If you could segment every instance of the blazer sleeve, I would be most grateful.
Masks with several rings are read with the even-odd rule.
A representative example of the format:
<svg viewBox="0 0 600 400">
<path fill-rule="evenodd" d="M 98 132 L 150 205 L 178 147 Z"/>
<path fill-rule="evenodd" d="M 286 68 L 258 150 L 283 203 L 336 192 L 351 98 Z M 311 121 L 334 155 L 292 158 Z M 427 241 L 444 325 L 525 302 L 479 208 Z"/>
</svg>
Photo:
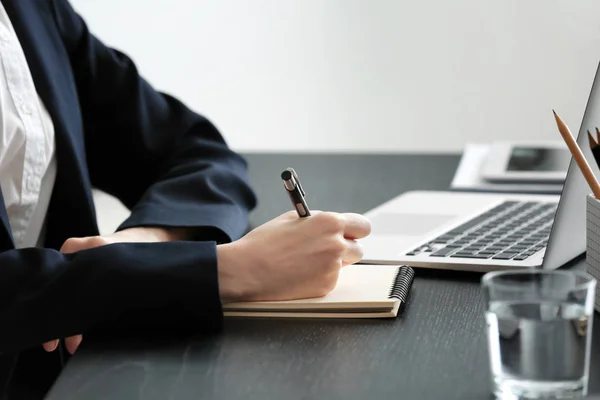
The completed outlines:
<svg viewBox="0 0 600 400">
<path fill-rule="evenodd" d="M 0 352 L 16 351 L 35 346 L 49 340 L 87 332 L 115 333 L 121 336 L 142 331 L 146 334 L 165 332 L 170 334 L 214 331 L 220 329 L 222 322 L 222 312 L 218 289 L 215 242 L 182 242 L 114 244 L 65 255 L 55 250 L 34 248 L 4 251 L 0 254 Z"/>
<path fill-rule="evenodd" d="M 238 239 L 248 229 L 248 213 L 256 204 L 256 198 L 249 185 L 245 160 L 230 149 L 214 125 L 207 119 L 193 112 L 172 96 L 156 91 L 140 75 L 131 59 L 122 53 L 106 46 L 90 33 L 85 23 L 66 0 L 52 0 L 56 22 L 69 56 L 78 92 L 84 124 L 87 159 L 92 185 L 119 198 L 133 212 L 119 229 L 134 226 L 163 226 L 196 227 L 201 234 L 199 239 L 229 241 Z"/>
</svg>

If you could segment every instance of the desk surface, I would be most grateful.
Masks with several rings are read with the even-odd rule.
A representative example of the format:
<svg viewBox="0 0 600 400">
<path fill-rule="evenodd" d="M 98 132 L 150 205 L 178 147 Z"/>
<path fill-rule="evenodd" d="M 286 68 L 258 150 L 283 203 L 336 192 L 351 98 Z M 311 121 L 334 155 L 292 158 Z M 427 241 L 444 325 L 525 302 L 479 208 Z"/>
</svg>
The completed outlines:
<svg viewBox="0 0 600 400">
<path fill-rule="evenodd" d="M 490 399 L 483 302 L 479 286 L 480 274 L 418 270 L 411 297 L 403 317 L 393 320 L 226 320 L 223 333 L 209 337 L 197 337 L 181 343 L 149 343 L 144 341 L 104 344 L 85 344 L 71 360 L 48 396 L 50 400 L 142 399 L 147 400 L 209 399 L 246 400 L 287 399 L 404 399 Z M 297 154 L 289 155 L 247 154 L 252 182 L 261 202 L 252 216 L 252 224 L 257 225 L 289 209 L 289 202 L 279 180 L 279 172 L 290 165 L 297 170 L 303 182 L 311 209 L 363 212 L 406 190 L 447 188 L 458 161 L 458 156 L 442 155 L 355 155 Z M 594 329 L 591 380 L 591 393 L 600 393 L 600 329 Z"/>
</svg>

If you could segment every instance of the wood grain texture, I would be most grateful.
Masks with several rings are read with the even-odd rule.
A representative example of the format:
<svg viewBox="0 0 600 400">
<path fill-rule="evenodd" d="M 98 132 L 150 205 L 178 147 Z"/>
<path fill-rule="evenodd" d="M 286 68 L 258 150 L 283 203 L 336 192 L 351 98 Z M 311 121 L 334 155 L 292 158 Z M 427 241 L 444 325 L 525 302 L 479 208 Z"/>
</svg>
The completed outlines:
<svg viewBox="0 0 600 400">
<path fill-rule="evenodd" d="M 214 399 L 249 400 L 283 399 L 288 400 L 321 399 L 335 400 L 396 399 L 410 400 L 435 399 L 491 399 L 483 300 L 479 282 L 482 274 L 417 270 L 414 286 L 404 315 L 394 320 L 305 320 L 227 319 L 223 332 L 217 335 L 176 341 L 151 342 L 143 339 L 118 343 L 86 342 L 67 366 L 49 396 L 49 400 L 143 399 L 148 400 Z M 307 192 L 309 204 L 314 209 L 362 212 L 404 191 L 418 189 L 445 189 L 449 183 L 458 160 L 456 156 L 375 155 L 279 155 L 253 154 L 248 156 L 252 180 L 260 199 L 260 206 L 252 217 L 253 226 L 261 223 L 291 208 L 279 178 L 280 170 L 291 165 L 297 170 Z M 600 328 L 594 332 L 591 379 L 592 392 L 599 392 L 600 383 Z"/>
</svg>

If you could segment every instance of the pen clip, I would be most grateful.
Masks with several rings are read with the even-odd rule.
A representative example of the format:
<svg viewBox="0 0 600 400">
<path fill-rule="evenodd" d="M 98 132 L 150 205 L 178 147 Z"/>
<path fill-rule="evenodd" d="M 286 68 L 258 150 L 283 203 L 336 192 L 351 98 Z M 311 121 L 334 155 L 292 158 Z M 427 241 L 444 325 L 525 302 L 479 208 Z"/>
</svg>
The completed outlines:
<svg viewBox="0 0 600 400">
<path fill-rule="evenodd" d="M 306 195 L 305 191 L 304 191 L 298 176 L 294 169 L 290 167 L 286 169 L 291 172 L 293 178 L 302 196 L 304 196 Z"/>
</svg>

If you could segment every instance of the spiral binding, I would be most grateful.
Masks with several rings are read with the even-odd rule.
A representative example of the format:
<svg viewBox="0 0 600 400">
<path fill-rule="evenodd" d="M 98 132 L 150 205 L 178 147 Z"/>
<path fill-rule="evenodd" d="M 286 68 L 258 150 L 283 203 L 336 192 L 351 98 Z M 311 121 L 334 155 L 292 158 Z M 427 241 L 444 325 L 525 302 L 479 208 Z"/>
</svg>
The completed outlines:
<svg viewBox="0 0 600 400">
<path fill-rule="evenodd" d="M 414 270 L 407 266 L 401 266 L 398 270 L 396 277 L 389 294 L 388 298 L 395 298 L 401 301 L 403 306 L 406 301 L 412 285 L 414 277 Z"/>
</svg>

